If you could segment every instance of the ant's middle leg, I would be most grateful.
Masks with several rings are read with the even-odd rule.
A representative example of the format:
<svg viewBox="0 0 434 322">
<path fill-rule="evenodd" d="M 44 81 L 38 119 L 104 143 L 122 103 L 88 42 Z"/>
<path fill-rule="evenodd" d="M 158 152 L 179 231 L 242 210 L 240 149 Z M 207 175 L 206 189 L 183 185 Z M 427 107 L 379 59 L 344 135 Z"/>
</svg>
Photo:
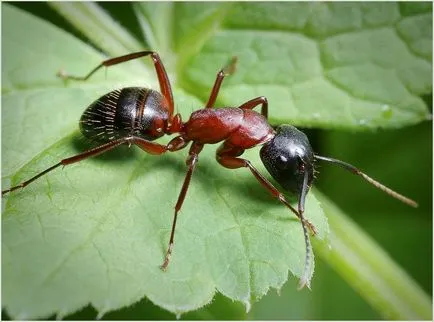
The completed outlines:
<svg viewBox="0 0 434 322">
<path fill-rule="evenodd" d="M 143 57 L 150 55 L 154 63 L 155 68 L 158 79 L 159 80 L 160 90 L 162 94 L 167 100 L 169 107 L 169 115 L 172 116 L 174 109 L 174 104 L 172 91 L 170 83 L 164 66 L 159 56 L 156 52 L 150 51 L 141 51 L 117 57 L 106 60 L 97 66 L 86 75 L 82 77 L 79 77 L 67 74 L 62 71 L 58 72 L 57 75 L 58 76 L 65 80 L 71 79 L 72 80 L 86 81 L 86 80 L 102 67 L 107 67 Z"/>
<path fill-rule="evenodd" d="M 191 179 L 194 170 L 198 161 L 198 156 L 203 148 L 203 144 L 193 143 L 189 151 L 189 155 L 186 163 L 188 167 L 187 173 L 183 183 L 182 188 L 175 206 L 175 212 L 172 225 L 170 238 L 168 248 L 161 268 L 163 271 L 167 269 L 171 256 L 174 243 L 174 237 L 177 219 L 178 213 L 181 208 L 186 196 L 187 192 Z"/>
</svg>

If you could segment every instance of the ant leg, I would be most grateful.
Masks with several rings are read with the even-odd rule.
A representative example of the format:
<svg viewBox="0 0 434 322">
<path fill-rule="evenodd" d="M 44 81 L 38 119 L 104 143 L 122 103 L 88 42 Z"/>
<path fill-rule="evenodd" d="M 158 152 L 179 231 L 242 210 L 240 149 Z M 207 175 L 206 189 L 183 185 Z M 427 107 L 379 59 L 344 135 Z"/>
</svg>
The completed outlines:
<svg viewBox="0 0 434 322">
<path fill-rule="evenodd" d="M 9 192 L 13 191 L 17 189 L 26 187 L 29 184 L 37 179 L 53 170 L 62 165 L 66 165 L 81 161 L 89 157 L 98 155 L 102 153 L 110 150 L 126 142 L 126 139 L 120 139 L 105 144 L 100 146 L 77 155 L 72 157 L 68 158 L 62 160 L 58 163 L 39 173 L 30 179 L 19 184 L 6 190 L 2 190 L 2 195 Z"/>
<path fill-rule="evenodd" d="M 247 159 L 234 157 L 242 154 L 243 150 L 224 146 L 219 147 L 217 154 L 217 161 L 223 166 L 230 169 L 244 168 L 248 168 L 259 182 L 275 197 L 292 211 L 300 219 L 302 226 L 305 243 L 306 252 L 303 272 L 300 278 L 298 288 L 302 289 L 306 284 L 309 288 L 309 282 L 312 269 L 312 265 L 313 251 L 306 226 L 307 226 L 314 235 L 317 233 L 316 229 L 313 224 L 304 218 L 303 214 L 296 211 L 288 202 L 282 193 L 281 193 L 264 177 L 260 173 Z"/>
<path fill-rule="evenodd" d="M 65 74 L 65 73 L 61 71 L 56 75 L 65 80 L 70 79 L 74 80 L 85 81 L 92 75 L 101 68 L 105 66 L 106 67 L 122 63 L 139 58 L 150 55 L 154 63 L 155 68 L 156 72 L 159 82 L 160 90 L 163 96 L 167 99 L 169 107 L 169 112 L 170 118 L 173 114 L 174 108 L 174 104 L 172 91 L 170 83 L 164 66 L 159 56 L 156 52 L 150 51 L 141 51 L 117 57 L 106 60 L 89 72 L 86 76 L 80 77 Z"/>
<path fill-rule="evenodd" d="M 317 232 L 315 226 L 311 222 L 304 218 L 303 214 L 298 212 L 286 199 L 284 195 L 267 179 L 251 164 L 251 162 L 245 159 L 235 157 L 242 154 L 244 150 L 226 146 L 223 144 L 217 151 L 217 155 L 216 159 L 222 166 L 230 169 L 247 168 L 250 170 L 255 177 L 261 184 L 264 187 L 276 198 L 294 213 L 301 221 L 306 223 L 314 236 Z"/>
<path fill-rule="evenodd" d="M 143 150 L 148 153 L 154 155 L 160 155 L 168 151 L 174 152 L 179 150 L 185 147 L 189 142 L 184 140 L 181 136 L 177 136 L 170 141 L 167 145 L 163 145 L 149 141 L 139 137 L 129 137 L 129 143 L 136 145 Z"/>
<path fill-rule="evenodd" d="M 225 76 L 227 76 L 231 74 L 235 71 L 237 59 L 237 57 L 233 57 L 228 65 L 226 66 L 217 73 L 217 76 L 209 98 L 205 108 L 211 108 L 213 107 L 220 89 L 223 80 Z"/>
<path fill-rule="evenodd" d="M 268 101 L 266 97 L 262 96 L 255 98 L 250 100 L 239 106 L 239 108 L 244 109 L 253 109 L 260 104 L 262 104 L 261 110 L 261 114 L 268 120 Z"/>
<path fill-rule="evenodd" d="M 182 187 L 180 194 L 179 194 L 177 202 L 175 206 L 175 213 L 173 219 L 171 233 L 168 248 L 161 268 L 163 271 L 166 270 L 169 263 L 173 247 L 174 241 L 174 236 L 178 213 L 181 208 L 185 198 L 190 182 L 193 172 L 198 161 L 198 156 L 201 151 L 203 147 L 203 144 L 193 143 L 189 151 L 189 155 L 186 163 L 189 167 L 185 178 Z"/>
<path fill-rule="evenodd" d="M 211 108 L 213 107 L 220 89 L 224 77 L 229 75 L 234 72 L 236 67 L 237 57 L 233 57 L 229 64 L 217 73 L 217 76 L 209 98 L 205 108 Z M 254 109 L 257 105 L 262 104 L 261 110 L 261 114 L 268 120 L 268 103 L 267 99 L 263 96 L 253 99 L 248 101 L 240 106 L 238 108 L 245 109 Z"/>
<path fill-rule="evenodd" d="M 155 143 L 136 137 L 126 137 L 128 138 L 123 138 L 107 143 L 71 157 L 62 160 L 58 163 L 39 173 L 30 179 L 19 184 L 6 190 L 2 190 L 2 195 L 18 189 L 23 188 L 37 179 L 53 170 L 62 165 L 64 166 L 75 163 L 79 162 L 90 157 L 96 156 L 103 153 L 108 151 L 120 145 L 125 143 L 134 144 L 138 145 L 140 148 L 151 154 L 161 154 L 165 152 L 171 148 L 170 143 L 166 146 Z"/>
</svg>

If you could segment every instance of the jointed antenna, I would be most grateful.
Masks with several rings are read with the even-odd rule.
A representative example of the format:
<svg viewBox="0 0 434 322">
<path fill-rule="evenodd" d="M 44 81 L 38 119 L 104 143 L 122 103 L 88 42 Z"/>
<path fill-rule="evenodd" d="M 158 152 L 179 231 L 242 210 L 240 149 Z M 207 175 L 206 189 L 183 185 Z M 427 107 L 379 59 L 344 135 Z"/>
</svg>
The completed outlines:
<svg viewBox="0 0 434 322">
<path fill-rule="evenodd" d="M 395 198 L 408 205 L 416 208 L 419 205 L 415 201 L 404 196 L 387 187 L 375 180 L 370 177 L 361 171 L 357 168 L 343 161 L 323 156 L 315 155 L 315 159 L 321 160 L 336 164 L 349 171 L 357 175 L 361 176 L 365 180 L 394 198 Z"/>
</svg>

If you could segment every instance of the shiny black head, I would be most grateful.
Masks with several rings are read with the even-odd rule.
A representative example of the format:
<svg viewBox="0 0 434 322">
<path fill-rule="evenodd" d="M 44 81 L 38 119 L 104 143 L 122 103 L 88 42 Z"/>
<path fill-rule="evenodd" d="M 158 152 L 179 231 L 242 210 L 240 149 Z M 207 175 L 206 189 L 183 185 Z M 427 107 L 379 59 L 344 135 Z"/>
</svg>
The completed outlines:
<svg viewBox="0 0 434 322">
<path fill-rule="evenodd" d="M 299 211 L 304 212 L 304 200 L 308 190 L 312 183 L 314 174 L 313 161 L 314 163 L 314 154 L 306 135 L 294 127 L 289 125 L 282 125 L 277 128 L 275 137 L 270 141 L 263 145 L 260 151 L 261 159 L 268 171 L 272 176 L 283 188 L 299 197 Z"/>
</svg>

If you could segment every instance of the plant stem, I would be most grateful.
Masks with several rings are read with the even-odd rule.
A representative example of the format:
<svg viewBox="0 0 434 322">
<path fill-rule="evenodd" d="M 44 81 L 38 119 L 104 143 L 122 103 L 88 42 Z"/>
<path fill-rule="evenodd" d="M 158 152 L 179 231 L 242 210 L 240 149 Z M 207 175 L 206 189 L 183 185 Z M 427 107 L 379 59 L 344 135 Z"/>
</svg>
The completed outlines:
<svg viewBox="0 0 434 322">
<path fill-rule="evenodd" d="M 98 5 L 94 3 L 82 2 L 50 2 L 49 5 L 60 14 L 96 45 L 110 55 L 115 56 L 132 52 L 143 50 L 143 45 L 139 42 L 126 30 Z"/>
<path fill-rule="evenodd" d="M 329 243 L 318 240 L 313 241 L 316 253 L 332 267 L 381 315 L 386 319 L 415 320 L 432 320 L 432 301 L 429 297 L 402 268 L 397 265 L 383 249 L 370 237 L 364 232 L 335 205 L 322 194 L 316 191 L 315 196 L 321 201 L 322 207 L 328 219 L 330 228 Z"/>
</svg>

